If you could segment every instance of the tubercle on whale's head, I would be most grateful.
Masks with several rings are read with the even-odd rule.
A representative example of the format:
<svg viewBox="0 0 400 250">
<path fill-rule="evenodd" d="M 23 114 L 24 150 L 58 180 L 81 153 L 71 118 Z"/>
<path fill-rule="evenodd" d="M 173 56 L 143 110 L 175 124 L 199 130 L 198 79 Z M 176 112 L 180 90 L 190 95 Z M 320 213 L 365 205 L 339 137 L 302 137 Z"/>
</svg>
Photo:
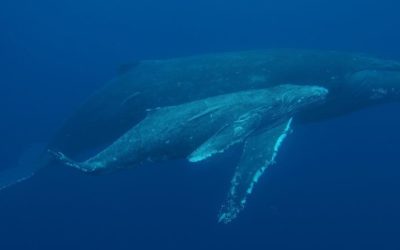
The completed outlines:
<svg viewBox="0 0 400 250">
<path fill-rule="evenodd" d="M 305 107 L 309 107 L 311 105 L 315 105 L 323 103 L 326 99 L 329 93 L 328 89 L 319 86 L 305 85 L 282 85 L 281 87 L 286 89 L 282 96 L 282 100 L 285 104 L 290 106 L 293 109 L 297 110 Z"/>
<path fill-rule="evenodd" d="M 377 102 L 378 103 L 387 102 L 400 101 L 400 69 L 383 70 L 375 69 L 368 69 L 355 72 L 348 77 L 349 85 L 353 93 L 358 95 L 362 95 L 366 100 L 373 103 Z"/>
<path fill-rule="evenodd" d="M 318 86 L 306 86 L 309 90 L 304 93 L 304 97 L 301 97 L 299 101 L 306 100 L 306 103 L 313 104 L 317 102 L 320 103 L 320 102 L 324 102 L 326 98 L 329 93 L 328 89 Z"/>
</svg>

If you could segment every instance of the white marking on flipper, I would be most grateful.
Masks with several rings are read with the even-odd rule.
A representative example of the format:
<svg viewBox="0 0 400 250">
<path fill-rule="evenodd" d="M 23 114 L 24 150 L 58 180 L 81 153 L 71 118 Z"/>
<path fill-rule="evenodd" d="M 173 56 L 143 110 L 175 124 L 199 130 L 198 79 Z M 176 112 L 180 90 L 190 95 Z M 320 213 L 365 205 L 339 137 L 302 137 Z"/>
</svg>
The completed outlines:
<svg viewBox="0 0 400 250">
<path fill-rule="evenodd" d="M 231 188 L 226 202 L 223 206 L 219 215 L 219 222 L 228 223 L 235 219 L 239 213 L 244 207 L 248 196 L 252 193 L 253 188 L 267 168 L 275 163 L 275 159 L 280 148 L 283 142 L 291 131 L 292 117 L 287 122 L 248 139 L 245 146 L 241 161 L 231 182 Z"/>
<path fill-rule="evenodd" d="M 291 126 L 293 118 L 290 118 L 283 132 L 278 138 L 274 146 L 273 153 L 272 157 L 271 157 L 270 161 L 266 161 L 263 167 L 260 168 L 255 174 L 253 178 L 253 181 L 247 191 L 247 194 L 251 194 L 255 184 L 257 183 L 259 179 L 265 171 L 267 167 L 276 163 L 275 160 L 278 153 L 279 149 L 286 138 L 291 131 Z M 243 204 L 245 204 L 246 200 L 244 200 L 246 199 L 242 200 Z"/>
</svg>

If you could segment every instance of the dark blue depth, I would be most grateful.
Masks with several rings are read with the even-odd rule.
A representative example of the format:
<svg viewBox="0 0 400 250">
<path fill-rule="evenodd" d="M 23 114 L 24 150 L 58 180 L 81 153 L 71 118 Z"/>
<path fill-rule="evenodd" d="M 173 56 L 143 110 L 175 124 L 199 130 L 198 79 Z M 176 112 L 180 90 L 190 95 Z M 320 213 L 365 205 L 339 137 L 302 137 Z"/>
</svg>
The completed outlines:
<svg viewBox="0 0 400 250">
<path fill-rule="evenodd" d="M 398 238 L 400 230 L 400 130 L 399 104 L 378 107 L 328 121 L 300 127 L 288 139 L 277 159 L 279 164 L 261 179 L 245 210 L 235 222 L 229 225 L 217 225 L 216 214 L 228 188 L 236 156 L 235 152 L 194 166 L 183 162 L 171 162 L 99 177 L 87 176 L 65 167 L 44 170 L 31 180 L 0 193 L 0 249 L 216 249 L 353 249 L 400 249 Z M 205 53 L 268 48 L 310 48 L 363 52 L 388 58 L 400 59 L 400 2 L 393 0 L 336 0 L 229 1 L 215 0 L 189 1 L 134 0 L 100 1 L 1 0 L 0 5 L 0 139 L 0 169 L 13 166 L 24 149 L 33 142 L 46 142 L 66 118 L 88 95 L 115 75 L 119 65 L 140 59 L 173 57 Z"/>
</svg>

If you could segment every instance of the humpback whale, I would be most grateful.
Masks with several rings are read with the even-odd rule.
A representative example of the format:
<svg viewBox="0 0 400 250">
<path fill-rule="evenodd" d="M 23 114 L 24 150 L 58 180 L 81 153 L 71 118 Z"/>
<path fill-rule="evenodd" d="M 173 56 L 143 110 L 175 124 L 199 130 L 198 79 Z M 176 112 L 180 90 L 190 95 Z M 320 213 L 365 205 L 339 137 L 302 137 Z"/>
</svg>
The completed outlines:
<svg viewBox="0 0 400 250">
<path fill-rule="evenodd" d="M 155 110 L 160 107 L 175 106 L 216 96 L 244 91 L 264 89 L 285 84 L 321 86 L 329 91 L 324 102 L 301 110 L 295 117 L 298 122 L 318 121 L 345 114 L 377 104 L 398 101 L 400 93 L 400 62 L 381 59 L 365 55 L 330 51 L 278 49 L 276 50 L 248 51 L 203 55 L 162 60 L 146 60 L 133 63 L 110 82 L 96 92 L 67 120 L 46 148 L 62 152 L 75 159 L 88 151 L 109 145 L 141 122 L 146 116 L 149 109 Z M 44 150 L 41 158 L 31 172 L 54 163 L 54 159 Z M 9 178 L 1 178 L 7 180 L 7 184 L 12 183 L 13 179 L 23 180 L 26 171 L 21 171 Z M 229 222 L 229 216 L 222 212 L 220 219 L 224 222 Z M 252 143 L 246 143 L 245 148 L 254 148 Z M 241 177 L 235 174 L 234 180 L 241 181 Z M 230 206 L 228 201 L 224 206 L 228 211 Z"/>
<path fill-rule="evenodd" d="M 282 84 L 313 85 L 322 86 L 330 90 L 327 103 L 304 116 L 305 120 L 318 120 L 348 113 L 375 103 L 369 100 L 372 94 L 366 92 L 383 88 L 388 90 L 392 87 L 398 89 L 400 74 L 400 62 L 380 59 L 363 55 L 331 51 L 280 49 L 261 51 L 246 51 L 216 54 L 212 54 L 162 60 L 146 60 L 131 64 L 131 69 L 124 69 L 122 73 L 96 92 L 78 108 L 64 124 L 49 144 L 48 148 L 56 149 L 67 153 L 72 156 L 79 156 L 83 152 L 111 143 L 144 118 L 148 109 L 176 105 L 213 96 L 247 90 L 266 88 Z M 388 101 L 388 97 L 383 100 Z"/>
<path fill-rule="evenodd" d="M 229 222 L 243 209 L 247 197 L 251 192 L 254 185 L 266 168 L 273 164 L 280 145 L 289 132 L 293 116 L 303 109 L 322 103 L 329 92 L 326 88 L 311 86 L 281 85 L 273 88 L 238 92 L 208 98 L 175 106 L 161 108 L 150 112 L 144 119 L 109 146 L 96 155 L 82 162 L 77 162 L 70 159 L 61 152 L 51 152 L 65 164 L 89 173 L 107 173 L 123 168 L 135 166 L 147 161 L 153 162 L 187 157 L 190 162 L 197 162 L 208 158 L 217 153 L 221 153 L 233 145 L 244 141 L 245 145 L 242 158 L 236 170 L 226 205 L 220 215 L 220 221 Z"/>
</svg>

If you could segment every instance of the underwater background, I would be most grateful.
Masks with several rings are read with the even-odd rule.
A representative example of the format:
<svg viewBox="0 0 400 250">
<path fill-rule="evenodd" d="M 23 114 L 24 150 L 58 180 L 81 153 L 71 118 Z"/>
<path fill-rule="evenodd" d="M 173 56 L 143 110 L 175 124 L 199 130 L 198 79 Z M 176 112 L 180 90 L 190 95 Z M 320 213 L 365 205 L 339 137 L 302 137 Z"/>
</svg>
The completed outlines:
<svg viewBox="0 0 400 250">
<path fill-rule="evenodd" d="M 218 224 L 216 215 L 225 196 L 236 159 L 236 154 L 222 156 L 198 167 L 182 161 L 158 164 L 110 175 L 91 177 L 66 167 L 47 168 L 32 179 L 0 192 L 0 249 L 280 249 L 400 249 L 399 235 L 400 229 L 400 129 L 399 103 L 371 108 L 354 114 L 296 128 L 283 147 L 277 159 L 279 163 L 262 177 L 245 209 L 236 221 L 228 225 Z M 324 49 L 365 53 L 400 60 L 400 2 L 393 0 L 335 0 L 294 0 L 266 1 L 210 0 L 194 1 L 172 0 L 113 0 L 52 1 L 48 0 L 1 0 L 0 5 L 0 139 L 0 170 L 15 165 L 21 154 L 31 143 L 46 143 L 64 121 L 90 94 L 117 74 L 120 65 L 142 59 L 174 57 L 216 52 L 276 48 L 297 48 Z"/>
</svg>

